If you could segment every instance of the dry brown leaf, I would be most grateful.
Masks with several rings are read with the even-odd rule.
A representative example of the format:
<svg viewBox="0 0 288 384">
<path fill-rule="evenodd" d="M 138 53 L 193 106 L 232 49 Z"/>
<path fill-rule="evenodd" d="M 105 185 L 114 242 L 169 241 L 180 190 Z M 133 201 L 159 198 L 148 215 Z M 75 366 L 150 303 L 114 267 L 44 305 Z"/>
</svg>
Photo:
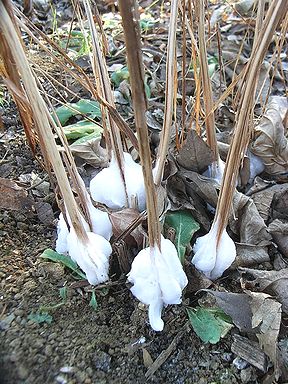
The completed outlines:
<svg viewBox="0 0 288 384">
<path fill-rule="evenodd" d="M 19 210 L 31 210 L 33 203 L 32 199 L 28 197 L 28 192 L 13 181 L 8 179 L 0 178 L 0 208 L 5 209 L 9 209 L 18 211 Z"/>
<path fill-rule="evenodd" d="M 236 216 L 236 220 L 233 219 L 233 213 L 230 217 L 229 221 L 230 227 L 234 233 L 239 234 L 240 238 L 240 243 L 254 245 L 262 246 L 266 246 L 271 244 L 271 235 L 270 235 L 263 219 L 260 215 L 252 199 L 237 191 L 234 195 L 233 203 L 234 215 Z"/>
<path fill-rule="evenodd" d="M 82 159 L 87 163 L 95 167 L 103 167 L 107 166 L 108 162 L 108 157 L 106 149 L 102 148 L 100 144 L 102 138 L 94 138 L 79 144 L 75 143 L 69 146 L 74 156 L 76 156 Z"/>
<path fill-rule="evenodd" d="M 288 182 L 283 184 L 277 184 L 259 191 L 260 192 L 253 193 L 252 198 L 261 217 L 262 217 L 266 222 L 271 214 L 273 218 L 278 218 L 276 217 L 279 210 L 281 215 L 285 214 L 285 201 L 281 198 L 278 197 L 282 196 L 281 192 L 288 191 Z M 288 193 L 287 195 L 287 204 L 286 208 L 287 214 L 288 219 Z M 270 212 L 271 208 L 272 208 L 272 211 L 275 211 L 273 216 L 273 212 Z M 282 203 L 283 207 L 280 207 Z M 273 205 L 272 202 L 273 200 Z M 272 207 L 271 206 L 272 203 Z"/>
<path fill-rule="evenodd" d="M 268 252 L 268 247 L 260 246 L 256 245 L 244 244 L 235 243 L 236 247 L 236 259 L 234 263 L 233 263 L 231 267 L 234 268 L 243 267 L 247 267 L 255 265 L 258 265 L 264 262 L 269 262 L 270 258 Z"/>
<path fill-rule="evenodd" d="M 281 189 L 274 194 L 273 199 L 271 206 L 271 215 L 273 219 L 281 219 L 288 220 L 288 191 L 287 184 L 284 184 L 284 189 Z"/>
<path fill-rule="evenodd" d="M 288 258 L 288 222 L 283 222 L 278 219 L 277 219 L 270 223 L 270 224 L 268 228 L 269 233 L 273 236 L 273 240 L 277 245 L 279 249 L 282 253 L 284 256 Z"/>
<path fill-rule="evenodd" d="M 111 213 L 109 215 L 110 220 L 112 224 L 113 232 L 114 236 L 117 237 L 121 235 L 125 232 L 135 219 L 136 220 L 139 216 L 139 212 L 135 209 L 127 208 L 120 211 Z M 142 246 L 143 242 L 144 231 L 140 225 L 125 237 L 125 242 L 130 245 L 134 245 Z"/>
<path fill-rule="evenodd" d="M 252 327 L 252 312 L 250 306 L 251 300 L 247 294 L 241 293 L 220 292 L 206 289 L 201 290 L 206 292 L 213 296 L 216 300 L 218 306 L 228 315 L 232 318 L 233 322 L 237 327 L 240 331 L 249 332 L 253 332 Z"/>
<path fill-rule="evenodd" d="M 244 268 L 241 268 L 243 281 L 244 284 L 247 289 L 253 289 L 259 292 L 264 292 L 271 295 L 275 296 L 282 305 L 284 312 L 288 313 L 288 289 L 287 291 L 288 283 L 288 268 L 283 269 L 278 271 L 267 271 Z"/>
<path fill-rule="evenodd" d="M 259 341 L 260 346 L 262 347 L 264 351 L 270 358 L 274 365 L 274 371 L 276 379 L 280 376 L 277 352 L 277 343 L 281 322 L 281 304 L 275 300 L 270 296 L 263 293 L 247 292 L 252 299 L 251 305 L 251 309 L 253 314 L 252 319 L 252 325 L 254 329 L 258 327 L 259 331 L 256 335 Z"/>
<path fill-rule="evenodd" d="M 265 166 L 265 171 L 272 175 L 276 175 L 284 173 L 288 171 L 288 142 L 285 136 L 285 130 L 282 121 L 283 117 L 282 110 L 287 108 L 288 104 L 278 98 L 269 103 L 267 110 L 265 114 L 260 121 L 259 125 L 255 127 L 255 135 L 254 140 L 251 146 L 251 150 L 253 153 L 261 158 Z"/>
<path fill-rule="evenodd" d="M 206 207 L 197 194 L 190 189 L 188 193 L 187 183 L 178 175 L 175 175 L 168 179 L 167 184 L 167 192 L 171 205 L 170 210 L 188 209 L 192 214 L 196 221 L 203 226 L 206 231 L 209 231 L 210 227 L 210 220 L 208 216 L 206 211 Z"/>
<path fill-rule="evenodd" d="M 179 165 L 188 170 L 200 173 L 203 173 L 212 162 L 213 160 L 213 152 L 200 136 L 193 130 L 190 130 L 187 135 L 186 141 L 180 150 L 178 155 L 176 159 Z"/>
</svg>

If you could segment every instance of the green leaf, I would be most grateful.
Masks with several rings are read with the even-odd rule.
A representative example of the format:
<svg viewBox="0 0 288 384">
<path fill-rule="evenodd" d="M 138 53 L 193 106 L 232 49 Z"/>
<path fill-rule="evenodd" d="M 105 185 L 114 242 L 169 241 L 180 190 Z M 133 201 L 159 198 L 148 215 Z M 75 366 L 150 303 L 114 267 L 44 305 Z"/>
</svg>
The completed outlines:
<svg viewBox="0 0 288 384">
<path fill-rule="evenodd" d="M 195 332 L 202 341 L 206 343 L 216 344 L 222 338 L 226 335 L 233 326 L 230 316 L 226 315 L 221 309 L 217 308 L 206 308 L 199 307 L 195 308 L 187 308 L 188 317 L 191 324 Z"/>
<path fill-rule="evenodd" d="M 182 264 L 184 263 L 184 259 L 186 248 L 189 244 L 191 240 L 194 233 L 200 229 L 199 224 L 195 220 L 189 211 L 185 210 L 179 211 L 168 212 L 165 217 L 164 228 L 167 233 L 168 228 L 173 228 L 176 234 L 174 242 L 178 253 L 179 258 Z"/>
<path fill-rule="evenodd" d="M 96 297 L 95 290 L 92 290 L 91 297 L 89 304 L 89 306 L 90 306 L 95 310 L 97 310 L 98 306 L 97 300 Z"/>
<path fill-rule="evenodd" d="M 40 324 L 45 322 L 49 324 L 53 321 L 53 317 L 47 313 L 43 312 L 43 313 L 38 312 L 34 313 L 33 312 L 28 315 L 28 319 L 36 323 Z"/>
<path fill-rule="evenodd" d="M 125 65 L 124 67 L 112 73 L 111 77 L 111 81 L 113 82 L 116 87 L 119 87 L 120 83 L 124 80 L 130 79 L 129 78 L 129 72 L 127 67 Z"/>
<path fill-rule="evenodd" d="M 56 112 L 58 118 L 61 124 L 61 125 L 65 125 L 70 118 L 76 115 L 81 114 L 85 116 L 87 116 L 93 119 L 97 117 L 100 118 L 101 116 L 101 112 L 99 104 L 97 101 L 85 99 L 81 99 L 76 103 L 68 103 L 65 105 L 58 107 L 55 112 Z"/>
<path fill-rule="evenodd" d="M 71 144 L 71 148 L 76 145 L 85 143 L 86 142 L 101 137 L 101 134 L 103 130 L 102 127 L 99 126 L 99 128 L 101 128 L 101 132 L 100 130 L 96 130 L 92 133 L 82 137 L 73 142 L 73 144 Z"/>
<path fill-rule="evenodd" d="M 46 249 L 40 256 L 40 257 L 51 260 L 52 261 L 62 263 L 62 264 L 70 269 L 83 279 L 87 279 L 84 273 L 79 269 L 77 264 L 68 256 L 63 255 L 56 252 L 51 249 Z"/>
<path fill-rule="evenodd" d="M 95 123 L 89 121 L 85 121 L 83 120 L 74 124 L 68 125 L 64 127 L 64 133 L 68 140 L 69 139 L 77 139 L 85 137 L 92 134 L 97 134 L 95 135 L 100 136 L 103 129 L 101 126 Z"/>
</svg>

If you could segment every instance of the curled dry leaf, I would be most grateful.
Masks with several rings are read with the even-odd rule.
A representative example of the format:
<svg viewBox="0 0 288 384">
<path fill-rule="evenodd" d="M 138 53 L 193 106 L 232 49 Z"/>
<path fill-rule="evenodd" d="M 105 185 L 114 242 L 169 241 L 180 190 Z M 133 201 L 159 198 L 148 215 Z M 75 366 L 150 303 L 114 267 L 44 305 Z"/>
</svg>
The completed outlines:
<svg viewBox="0 0 288 384">
<path fill-rule="evenodd" d="M 263 293 L 247 292 L 252 299 L 251 305 L 252 315 L 252 324 L 253 328 L 258 328 L 259 332 L 256 333 L 259 343 L 261 347 L 268 356 L 274 365 L 274 374 L 277 380 L 280 374 L 279 370 L 279 366 L 277 352 L 277 343 L 281 322 L 281 304 L 268 295 Z"/>
<path fill-rule="evenodd" d="M 95 167 L 103 167 L 107 166 L 108 162 L 108 158 L 107 151 L 100 145 L 101 137 L 97 137 L 95 138 L 91 138 L 91 140 L 84 140 L 82 143 L 80 140 L 69 146 L 74 156 L 76 156 L 82 159 L 87 163 Z"/>
<path fill-rule="evenodd" d="M 271 235 L 270 235 L 263 219 L 260 215 L 252 199 L 237 191 L 234 196 L 233 203 L 233 209 L 234 211 L 229 220 L 230 227 L 234 233 L 239 234 L 240 238 L 240 243 L 262 246 L 266 246 L 271 244 Z"/>
<path fill-rule="evenodd" d="M 287 112 L 288 103 L 279 98 L 273 100 L 269 104 L 266 112 L 260 121 L 260 122 L 255 128 L 255 135 L 254 140 L 251 146 L 251 150 L 253 153 L 261 158 L 265 166 L 265 171 L 272 175 L 276 175 L 284 173 L 288 171 L 288 142 L 285 136 L 285 129 L 282 122 L 283 116 L 282 111 L 286 109 Z"/>
<path fill-rule="evenodd" d="M 288 293 L 287 289 L 288 283 L 288 268 L 283 269 L 278 271 L 267 271 L 244 268 L 241 268 L 243 281 L 244 285 L 247 289 L 251 289 L 270 294 L 276 297 L 278 301 L 282 304 L 283 311 L 288 313 Z"/>
<path fill-rule="evenodd" d="M 204 172 L 207 168 L 213 161 L 213 152 L 200 136 L 193 130 L 190 130 L 187 135 L 186 141 L 180 150 L 178 155 L 176 159 L 179 165 L 188 170 L 200 173 L 200 174 Z"/>
<path fill-rule="evenodd" d="M 287 203 L 286 208 L 285 206 L 286 202 L 285 201 L 285 195 L 284 200 L 278 197 L 282 196 L 281 192 L 288 191 L 288 183 L 283 184 L 277 184 L 255 193 L 251 196 L 261 217 L 266 221 L 267 221 L 270 215 L 274 218 L 277 218 L 273 216 L 278 214 L 279 211 L 280 215 L 285 214 L 285 208 L 287 212 L 287 219 L 288 217 L 288 192 L 287 195 Z M 272 208 L 272 213 L 271 211 Z M 274 210 L 274 214 L 273 213 Z"/>
<path fill-rule="evenodd" d="M 132 222 L 139 218 L 139 212 L 135 209 L 127 208 L 117 212 L 112 212 L 109 216 L 113 229 L 113 233 L 115 237 L 119 236 L 128 229 Z M 145 233 L 141 226 L 139 225 L 124 238 L 127 244 L 133 245 L 137 244 L 140 247 L 143 243 L 143 238 Z"/>
<path fill-rule="evenodd" d="M 268 230 L 277 246 L 284 256 L 288 258 L 288 222 L 282 222 L 281 220 L 277 219 L 276 220 L 275 220 L 269 225 Z"/>
</svg>

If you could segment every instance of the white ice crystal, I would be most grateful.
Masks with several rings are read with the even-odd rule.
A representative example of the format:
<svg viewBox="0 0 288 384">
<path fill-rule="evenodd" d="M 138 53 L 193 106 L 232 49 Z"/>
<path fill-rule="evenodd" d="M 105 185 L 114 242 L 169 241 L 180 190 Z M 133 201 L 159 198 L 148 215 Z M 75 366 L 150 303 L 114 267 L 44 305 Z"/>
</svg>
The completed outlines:
<svg viewBox="0 0 288 384">
<path fill-rule="evenodd" d="M 128 279 L 133 285 L 131 292 L 143 303 L 149 306 L 149 320 L 151 327 L 156 331 L 163 331 L 164 323 L 161 317 L 161 313 L 163 306 L 170 304 L 177 304 L 181 303 L 181 299 L 182 291 L 188 282 L 187 278 L 184 272 L 175 247 L 173 243 L 161 236 L 161 251 L 156 247 L 152 247 L 141 250 L 132 263 L 131 271 L 128 275 Z"/>
<path fill-rule="evenodd" d="M 93 200 L 104 204 L 110 208 L 115 209 L 122 209 L 126 204 L 126 198 L 125 191 L 118 165 L 115 159 L 112 157 L 109 167 L 102 170 L 90 181 L 90 192 Z M 143 211 L 146 207 L 145 189 L 141 165 L 135 163 L 129 153 L 124 153 L 124 174 L 128 197 L 128 203 L 129 207 L 133 207 L 132 196 L 137 197 L 139 211 Z"/>
<path fill-rule="evenodd" d="M 219 157 L 218 161 L 213 162 L 212 164 L 208 166 L 208 169 L 202 174 L 205 176 L 211 178 L 220 184 L 221 184 L 224 172 L 225 164 Z"/>
<path fill-rule="evenodd" d="M 221 276 L 227 268 L 229 268 L 232 263 L 235 259 L 236 255 L 236 248 L 234 243 L 227 233 L 226 228 L 222 234 L 217 247 L 216 243 L 218 224 L 216 222 L 205 236 L 199 237 L 193 247 L 194 255 L 192 262 L 198 270 L 202 271 L 207 277 L 213 280 Z"/>
<path fill-rule="evenodd" d="M 57 227 L 57 233 L 56 248 L 55 246 L 56 252 L 57 252 L 61 254 L 67 254 L 68 250 L 67 239 L 69 232 L 66 222 L 65 223 L 64 217 L 62 213 L 60 213 L 58 222 Z"/>
<path fill-rule="evenodd" d="M 109 257 L 112 251 L 112 249 L 109 242 L 101 236 L 91 232 L 87 232 L 88 242 L 83 242 L 77 235 L 73 227 L 71 227 L 70 232 L 67 238 L 68 252 L 72 260 L 74 260 L 85 273 L 88 281 L 93 286 L 108 280 L 109 261 Z"/>
</svg>

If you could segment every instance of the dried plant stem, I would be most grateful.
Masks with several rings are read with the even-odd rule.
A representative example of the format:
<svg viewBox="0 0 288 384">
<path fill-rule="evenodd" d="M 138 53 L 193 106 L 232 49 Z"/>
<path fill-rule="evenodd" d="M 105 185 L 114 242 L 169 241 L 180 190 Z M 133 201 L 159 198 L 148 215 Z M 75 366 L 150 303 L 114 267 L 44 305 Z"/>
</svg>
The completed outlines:
<svg viewBox="0 0 288 384">
<path fill-rule="evenodd" d="M 37 126 L 39 138 L 43 143 L 46 149 L 48 158 L 54 171 L 60 190 L 65 202 L 67 210 L 71 220 L 72 225 L 79 237 L 84 241 L 88 240 L 86 232 L 81 221 L 81 217 L 64 168 L 62 161 L 55 142 L 48 118 L 49 113 L 37 87 L 36 82 L 31 71 L 20 40 L 12 21 L 2 1 L 0 1 L 0 28 L 7 42 L 9 40 L 9 46 L 13 55 L 14 60 L 22 79 L 23 85 L 30 103 L 31 109 L 33 113 L 33 118 Z"/>
<path fill-rule="evenodd" d="M 167 55 L 166 74 L 165 99 L 164 121 L 161 136 L 157 159 L 157 171 L 155 179 L 156 186 L 160 184 L 162 180 L 164 167 L 168 148 L 171 129 L 173 112 L 174 88 L 175 83 L 174 80 L 174 76 L 176 68 L 175 54 L 176 50 L 176 40 L 177 18 L 178 12 L 179 0 L 171 0 L 171 12 L 169 28 Z"/>
<path fill-rule="evenodd" d="M 205 15 L 204 0 L 199 0 L 199 13 L 198 30 L 199 46 L 199 50 L 200 72 L 203 90 L 203 95 L 205 115 L 206 128 L 207 142 L 209 146 L 213 152 L 214 157 L 214 161 L 218 162 L 219 158 L 217 142 L 215 124 L 214 113 L 211 112 L 213 108 L 213 100 L 211 83 L 209 75 L 207 56 L 206 44 L 205 35 Z"/>
<path fill-rule="evenodd" d="M 88 76 L 81 67 L 71 60 L 64 50 L 59 47 L 56 43 L 40 30 L 16 8 L 14 8 L 15 14 L 25 19 L 29 28 L 18 18 L 17 21 L 19 25 L 49 56 L 64 70 L 84 87 L 99 103 L 107 108 L 112 118 L 119 128 L 130 140 L 136 150 L 138 150 L 138 142 L 136 137 L 131 129 L 121 116 L 114 106 L 113 106 L 104 98 L 98 94 L 93 84 Z M 36 31 L 49 45 L 52 48 L 59 52 L 60 55 L 56 55 L 49 49 L 34 35 L 32 31 Z"/>
<path fill-rule="evenodd" d="M 146 112 L 146 97 L 144 83 L 144 74 L 139 27 L 138 28 L 133 14 L 132 5 L 130 0 L 119 0 L 119 4 L 125 38 L 127 59 L 130 77 L 130 81 L 135 117 L 136 128 L 139 140 L 139 151 L 142 167 L 145 186 L 148 218 L 148 228 L 149 242 L 151 247 L 158 246 L 160 249 L 161 236 L 158 212 L 156 191 L 153 180 L 151 158 L 145 112 Z"/>
<path fill-rule="evenodd" d="M 253 110 L 257 77 L 258 72 L 274 33 L 282 17 L 286 14 L 288 6 L 287 0 L 273 0 L 270 6 L 265 19 L 263 27 L 260 32 L 254 49 L 250 58 L 245 76 L 245 81 L 242 95 L 238 107 L 238 111 L 236 117 L 236 124 L 233 138 L 229 150 L 221 186 L 220 193 L 215 215 L 214 222 L 219 219 L 218 235 L 217 238 L 220 239 L 223 231 L 227 224 L 237 179 L 240 164 L 249 143 L 250 136 L 253 119 Z"/>
</svg>

